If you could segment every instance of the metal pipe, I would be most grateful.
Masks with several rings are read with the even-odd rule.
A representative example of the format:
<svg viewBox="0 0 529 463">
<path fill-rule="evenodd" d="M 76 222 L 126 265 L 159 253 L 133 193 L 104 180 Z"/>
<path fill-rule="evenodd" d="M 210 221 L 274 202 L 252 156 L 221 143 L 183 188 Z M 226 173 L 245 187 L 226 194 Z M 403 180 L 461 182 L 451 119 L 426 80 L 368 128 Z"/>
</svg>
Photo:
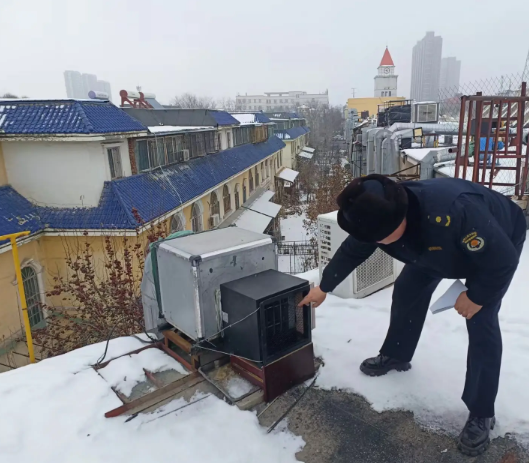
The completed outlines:
<svg viewBox="0 0 529 463">
<path fill-rule="evenodd" d="M 401 130 L 409 129 L 422 128 L 424 133 L 434 133 L 438 135 L 457 135 L 459 132 L 459 125 L 451 124 L 436 124 L 430 123 L 426 124 L 416 123 L 402 123 L 398 122 L 400 123 L 395 123 L 388 129 L 393 132 Z M 463 134 L 467 134 L 465 130 Z"/>
<path fill-rule="evenodd" d="M 456 160 L 458 156 L 457 150 L 449 148 L 445 148 L 444 150 L 432 150 L 419 162 L 420 168 L 420 180 L 423 180 L 433 178 L 434 165 L 437 163 L 451 161 Z"/>
</svg>

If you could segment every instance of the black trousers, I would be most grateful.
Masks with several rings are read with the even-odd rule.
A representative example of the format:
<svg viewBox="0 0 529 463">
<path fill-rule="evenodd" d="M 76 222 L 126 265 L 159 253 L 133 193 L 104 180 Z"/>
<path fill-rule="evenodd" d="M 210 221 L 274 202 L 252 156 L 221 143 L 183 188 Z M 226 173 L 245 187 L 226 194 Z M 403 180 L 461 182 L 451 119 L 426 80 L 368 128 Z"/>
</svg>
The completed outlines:
<svg viewBox="0 0 529 463">
<path fill-rule="evenodd" d="M 482 417 L 491 417 L 495 415 L 494 404 L 498 390 L 502 352 L 502 342 L 498 314 L 502 301 L 484 307 L 471 319 L 466 321 L 469 340 L 466 380 L 462 399 L 472 414 Z M 407 264 L 397 279 L 394 287 L 390 326 L 384 343 L 380 351 L 381 354 L 404 361 L 411 361 L 418 343 L 429 307 L 432 294 L 442 279 L 425 274 L 421 269 Z"/>
</svg>

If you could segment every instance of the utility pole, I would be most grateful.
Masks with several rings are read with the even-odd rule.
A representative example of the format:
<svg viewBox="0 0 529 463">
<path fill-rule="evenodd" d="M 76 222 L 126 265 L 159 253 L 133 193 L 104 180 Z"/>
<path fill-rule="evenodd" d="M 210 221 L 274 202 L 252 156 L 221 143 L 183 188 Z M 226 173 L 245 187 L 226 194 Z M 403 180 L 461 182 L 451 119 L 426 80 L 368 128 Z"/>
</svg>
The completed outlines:
<svg viewBox="0 0 529 463">
<path fill-rule="evenodd" d="M 353 94 L 353 98 L 355 98 L 355 92 L 356 88 L 351 88 Z"/>
</svg>

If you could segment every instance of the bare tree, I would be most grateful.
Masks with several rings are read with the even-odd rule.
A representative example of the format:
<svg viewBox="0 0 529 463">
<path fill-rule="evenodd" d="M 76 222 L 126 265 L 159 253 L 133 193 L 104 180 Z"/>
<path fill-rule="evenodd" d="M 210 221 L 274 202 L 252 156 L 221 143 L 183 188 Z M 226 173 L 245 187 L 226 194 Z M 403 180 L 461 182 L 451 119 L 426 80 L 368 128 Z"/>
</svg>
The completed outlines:
<svg viewBox="0 0 529 463">
<path fill-rule="evenodd" d="M 224 98 L 217 100 L 217 101 L 216 105 L 217 109 L 227 111 L 234 111 L 235 109 L 235 100 L 232 98 Z"/>
<path fill-rule="evenodd" d="M 320 155 L 332 151 L 333 143 L 333 137 L 343 131 L 343 124 L 344 122 L 342 110 L 337 106 L 330 106 L 319 104 L 315 104 L 309 108 L 300 109 L 300 113 L 307 120 L 307 124 L 311 130 L 310 137 L 311 143 L 318 151 Z"/>
<path fill-rule="evenodd" d="M 210 97 L 204 96 L 199 96 L 194 94 L 188 93 L 184 93 L 173 98 L 172 102 L 172 106 L 183 109 L 216 109 L 216 103 L 214 99 Z"/>
<path fill-rule="evenodd" d="M 12 98 L 14 99 L 19 98 L 18 96 L 13 94 L 9 92 L 8 92 L 4 93 L 4 94 L 0 96 L 2 98 Z"/>
</svg>

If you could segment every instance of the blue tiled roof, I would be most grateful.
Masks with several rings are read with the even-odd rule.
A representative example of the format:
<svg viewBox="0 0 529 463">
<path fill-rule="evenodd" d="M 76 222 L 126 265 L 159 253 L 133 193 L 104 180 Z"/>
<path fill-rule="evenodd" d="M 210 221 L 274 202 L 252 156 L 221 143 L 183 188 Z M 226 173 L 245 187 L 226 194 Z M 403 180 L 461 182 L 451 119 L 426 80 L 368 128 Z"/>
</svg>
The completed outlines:
<svg viewBox="0 0 529 463">
<path fill-rule="evenodd" d="M 119 108 L 107 101 L 61 100 L 0 100 L 0 134 L 17 135 L 82 134 L 114 133 L 143 131 L 147 128 Z"/>
<path fill-rule="evenodd" d="M 294 127 L 294 128 L 283 130 L 278 130 L 274 133 L 276 137 L 283 140 L 294 139 L 299 137 L 309 132 L 311 130 L 307 127 Z"/>
<path fill-rule="evenodd" d="M 256 122 L 265 123 L 269 123 L 272 121 L 263 113 L 257 113 L 256 112 L 255 117 Z"/>
<path fill-rule="evenodd" d="M 33 233 L 47 228 L 71 230 L 76 229 L 135 229 L 138 225 L 131 210 L 136 209 L 143 220 L 148 222 L 163 214 L 168 212 L 189 201 L 283 148 L 285 144 L 276 137 L 271 137 L 267 142 L 256 144 L 247 144 L 204 157 L 193 159 L 188 162 L 157 169 L 153 172 L 141 174 L 109 182 L 105 182 L 99 205 L 92 208 L 56 208 L 35 206 L 9 186 L 0 187 L 0 234 L 6 234 L 29 229 Z"/>
<path fill-rule="evenodd" d="M 42 226 L 38 212 L 35 206 L 9 186 L 2 186 L 0 189 L 0 235 L 4 235 L 28 230 L 35 233 L 42 229 Z M 0 245 L 5 244 L 5 241 L 0 241 Z"/>
<path fill-rule="evenodd" d="M 218 125 L 237 125 L 240 123 L 234 117 L 227 112 L 223 111 L 211 111 L 210 113 L 213 118 L 214 118 Z"/>
</svg>

